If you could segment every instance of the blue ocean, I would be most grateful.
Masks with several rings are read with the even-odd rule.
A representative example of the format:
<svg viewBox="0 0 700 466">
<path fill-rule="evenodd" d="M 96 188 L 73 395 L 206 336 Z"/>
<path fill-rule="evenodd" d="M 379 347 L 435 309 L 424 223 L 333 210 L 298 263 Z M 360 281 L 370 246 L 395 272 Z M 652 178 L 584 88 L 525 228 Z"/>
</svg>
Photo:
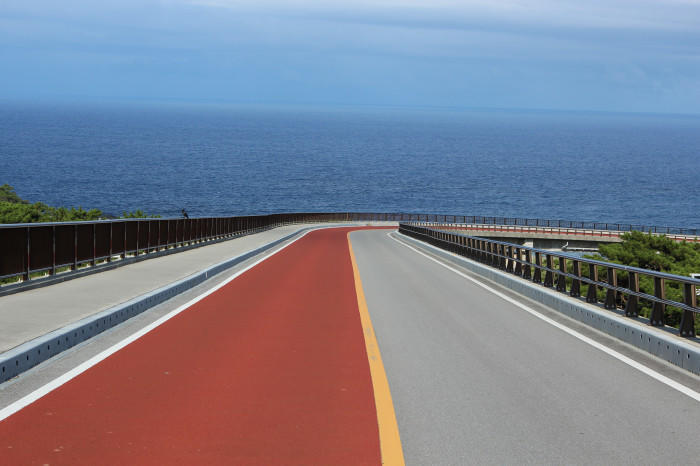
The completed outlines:
<svg viewBox="0 0 700 466">
<path fill-rule="evenodd" d="M 435 213 L 631 223 L 663 226 L 700 227 L 700 117 L 684 116 L 528 111 L 453 111 L 449 110 L 352 108 L 314 109 L 170 105 L 0 104 L 0 183 L 10 183 L 23 198 L 52 205 L 98 208 L 111 215 L 138 209 L 165 216 L 177 216 L 184 207 L 192 217 L 300 211 L 358 211 Z"/>
</svg>

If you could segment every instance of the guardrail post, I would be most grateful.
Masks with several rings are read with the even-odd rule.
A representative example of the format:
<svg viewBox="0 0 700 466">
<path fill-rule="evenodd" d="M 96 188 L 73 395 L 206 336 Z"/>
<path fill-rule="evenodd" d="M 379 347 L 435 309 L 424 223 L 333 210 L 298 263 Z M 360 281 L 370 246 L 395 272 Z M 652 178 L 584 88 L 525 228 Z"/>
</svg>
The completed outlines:
<svg viewBox="0 0 700 466">
<path fill-rule="evenodd" d="M 695 337 L 694 312 L 689 310 L 683 310 L 681 321 L 679 327 L 679 334 L 683 337 Z M 697 307 L 696 286 L 690 283 L 684 283 L 684 303 L 688 306 L 693 307 Z"/>
<path fill-rule="evenodd" d="M 531 277 L 531 252 L 529 249 L 525 251 L 525 259 L 526 263 L 523 267 L 523 271 L 522 276 L 526 279 L 530 279 Z"/>
<path fill-rule="evenodd" d="M 556 287 L 557 291 L 563 292 L 567 292 L 566 285 L 566 278 L 565 274 L 567 273 L 566 263 L 566 259 L 562 257 L 558 257 L 559 265 L 559 269 L 560 273 L 558 274 Z"/>
<path fill-rule="evenodd" d="M 535 264 L 533 282 L 536 283 L 542 283 L 542 271 L 541 267 L 542 265 L 542 261 L 541 252 L 537 251 L 535 253 Z"/>
<path fill-rule="evenodd" d="M 136 221 L 136 226 L 137 224 L 136 231 L 136 247 L 134 257 L 137 257 L 139 253 L 139 249 L 140 229 L 140 221 Z"/>
<path fill-rule="evenodd" d="M 113 250 L 113 224 L 114 223 L 110 222 L 109 239 L 109 255 L 107 259 L 107 262 L 112 262 Z"/>
<path fill-rule="evenodd" d="M 606 289 L 606 297 L 604 307 L 607 309 L 616 309 L 617 305 L 617 291 L 612 287 L 617 288 L 617 269 L 608 266 L 607 271 L 607 275 L 608 283 L 611 287 Z"/>
<path fill-rule="evenodd" d="M 588 290 L 586 300 L 589 303 L 597 303 L 598 298 L 597 297 L 597 289 L 598 287 L 596 283 L 588 283 Z M 598 282 L 598 268 L 596 264 L 589 264 L 589 279 L 595 282 Z"/>
<path fill-rule="evenodd" d="M 523 272 L 521 260 L 522 260 L 522 252 L 521 248 L 517 247 L 516 246 L 515 251 L 516 261 L 514 271 L 515 275 L 522 276 Z"/>
<path fill-rule="evenodd" d="M 92 223 L 92 256 L 91 263 L 90 261 L 92 267 L 96 266 L 96 224 Z"/>
<path fill-rule="evenodd" d="M 73 261 L 72 270 L 77 270 L 78 268 L 78 229 L 77 225 L 74 225 L 74 256 Z"/>
<path fill-rule="evenodd" d="M 553 285 L 553 271 L 552 273 L 553 265 L 553 259 L 551 255 L 552 254 L 547 254 L 546 261 L 546 267 L 547 269 L 545 273 L 544 286 L 547 287 L 552 287 Z"/>
<path fill-rule="evenodd" d="M 23 280 L 28 282 L 30 278 L 31 258 L 31 244 L 30 229 L 28 226 L 25 230 L 26 240 L 26 267 L 24 271 Z"/>
<path fill-rule="evenodd" d="M 575 297 L 579 297 L 580 293 L 581 279 L 580 281 L 581 273 L 581 262 L 577 260 L 573 260 L 573 273 L 577 278 L 572 279 L 572 283 L 570 291 L 570 296 Z"/>
<path fill-rule="evenodd" d="M 55 224 L 52 228 L 52 262 L 51 275 L 55 275 L 56 273 L 56 227 Z"/>
<path fill-rule="evenodd" d="M 496 244 L 492 243 L 488 243 L 490 247 L 491 257 L 491 265 L 495 267 L 499 267 L 500 263 L 500 261 L 498 255 L 498 247 Z"/>
<path fill-rule="evenodd" d="M 498 256 L 498 261 L 499 269 L 503 270 L 507 270 L 507 262 L 506 255 L 507 247 L 504 245 L 496 245 L 496 248 Z"/>
<path fill-rule="evenodd" d="M 628 297 L 625 308 L 625 316 L 630 317 L 638 317 L 638 296 L 631 294 Z M 629 281 L 628 288 L 632 291 L 639 292 L 639 274 L 636 272 L 628 272 Z"/>
<path fill-rule="evenodd" d="M 514 263 L 513 265 L 514 260 L 513 256 L 514 250 L 512 246 L 506 246 L 505 249 L 507 250 L 506 271 L 506 272 L 510 273 L 514 273 Z"/>
<path fill-rule="evenodd" d="M 660 302 L 654 301 L 653 307 L 650 318 L 651 325 L 656 326 L 663 326 L 665 321 L 665 304 Z M 661 299 L 665 299 L 665 280 L 660 277 L 654 277 L 654 291 L 655 297 Z"/>
</svg>

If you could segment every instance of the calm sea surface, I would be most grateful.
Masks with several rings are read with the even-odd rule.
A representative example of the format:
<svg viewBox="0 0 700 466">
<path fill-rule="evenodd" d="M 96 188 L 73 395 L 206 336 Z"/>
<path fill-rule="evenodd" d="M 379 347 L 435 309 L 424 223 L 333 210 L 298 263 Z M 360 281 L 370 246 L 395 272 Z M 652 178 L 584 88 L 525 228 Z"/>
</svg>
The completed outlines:
<svg viewBox="0 0 700 466">
<path fill-rule="evenodd" d="M 296 211 L 395 211 L 602 221 L 700 227 L 700 117 L 495 111 L 465 112 L 402 110 L 313 110 L 182 107 L 149 107 L 1 104 L 0 109 L 0 183 L 11 183 L 22 197 L 55 205 L 95 207 L 113 215 L 138 208 L 167 216 L 178 215 L 183 206 L 192 216 L 245 214 Z"/>
</svg>

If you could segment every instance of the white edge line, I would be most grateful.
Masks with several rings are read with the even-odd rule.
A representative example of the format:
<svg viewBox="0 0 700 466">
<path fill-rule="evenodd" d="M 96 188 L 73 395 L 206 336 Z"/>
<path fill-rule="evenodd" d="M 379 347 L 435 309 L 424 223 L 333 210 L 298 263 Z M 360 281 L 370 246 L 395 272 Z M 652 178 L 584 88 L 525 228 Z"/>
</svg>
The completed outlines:
<svg viewBox="0 0 700 466">
<path fill-rule="evenodd" d="M 58 377 L 0 410 L 0 422 L 64 384 L 151 331 L 206 297 L 223 287 L 247 271 L 291 245 L 302 238 L 307 234 L 315 230 L 335 227 L 320 227 L 305 231 L 298 237 L 276 250 L 262 257 L 218 284 L 138 331 Z"/>
<path fill-rule="evenodd" d="M 387 234 L 391 239 L 438 264 L 467 279 L 501 298 L 559 329 L 630 366 L 684 394 L 697 401 L 700 402 L 700 394 L 692 389 L 675 381 L 624 355 L 568 327 L 559 323 L 531 308 L 477 280 L 448 265 L 409 245 L 397 239 L 389 233 Z M 434 247 L 434 246 L 426 244 L 426 246 Z"/>
</svg>

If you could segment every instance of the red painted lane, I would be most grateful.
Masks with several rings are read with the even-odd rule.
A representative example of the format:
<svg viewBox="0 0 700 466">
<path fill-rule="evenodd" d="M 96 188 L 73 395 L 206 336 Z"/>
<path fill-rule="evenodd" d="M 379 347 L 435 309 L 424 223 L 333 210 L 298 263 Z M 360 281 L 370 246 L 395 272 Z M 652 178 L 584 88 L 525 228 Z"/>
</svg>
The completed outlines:
<svg viewBox="0 0 700 466">
<path fill-rule="evenodd" d="M 0 423 L 0 463 L 5 464 L 335 464 L 381 464 L 376 413 L 346 237 L 349 228 L 314 231 L 104 361 Z"/>
</svg>

